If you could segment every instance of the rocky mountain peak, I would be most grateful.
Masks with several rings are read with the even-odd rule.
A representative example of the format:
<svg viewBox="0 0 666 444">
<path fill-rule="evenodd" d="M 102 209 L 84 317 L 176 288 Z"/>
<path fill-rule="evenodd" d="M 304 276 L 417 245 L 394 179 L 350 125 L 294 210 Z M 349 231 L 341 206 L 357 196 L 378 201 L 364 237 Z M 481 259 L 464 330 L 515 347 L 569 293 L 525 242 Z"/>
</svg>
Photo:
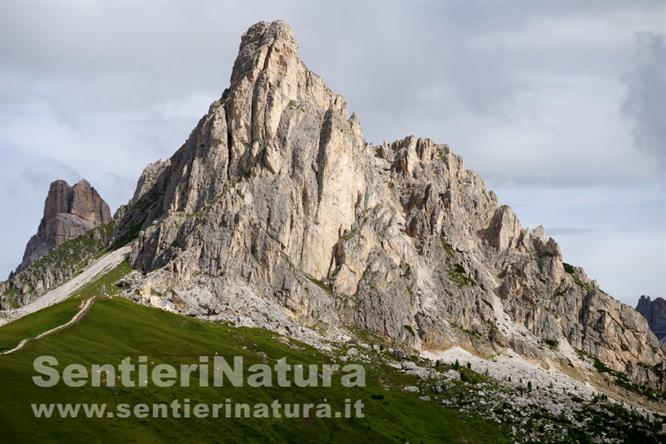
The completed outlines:
<svg viewBox="0 0 666 444">
<path fill-rule="evenodd" d="M 279 149 L 283 144 L 276 139 L 280 130 L 279 125 L 288 123 L 283 118 L 286 112 L 312 113 L 323 118 L 328 113 L 347 120 L 347 108 L 344 99 L 327 88 L 322 79 L 307 69 L 298 56 L 298 47 L 290 27 L 282 21 L 270 22 L 261 22 L 253 26 L 243 35 L 238 55 L 234 64 L 229 88 L 225 91 L 220 102 L 212 104 L 212 109 L 217 111 L 217 118 L 212 122 L 215 126 L 214 137 L 221 139 L 227 137 L 226 143 L 229 149 L 227 163 L 229 177 L 239 177 L 245 175 L 255 167 L 265 167 L 276 174 L 283 165 L 284 156 L 290 154 Z M 226 126 L 226 135 L 221 131 Z"/>
<path fill-rule="evenodd" d="M 21 270 L 54 248 L 67 241 L 83 234 L 93 228 L 111 221 L 110 211 L 108 206 L 87 180 L 83 179 L 71 187 L 65 180 L 57 180 L 51 183 L 44 206 L 44 212 L 36 234 L 32 236 L 27 245 L 22 262 L 17 271 Z"/>
<path fill-rule="evenodd" d="M 231 82 L 232 87 L 244 77 L 257 78 L 258 73 L 266 69 L 268 64 L 279 60 L 285 67 L 291 63 L 298 63 L 298 45 L 293 35 L 293 31 L 288 24 L 282 21 L 268 22 L 263 21 L 251 26 L 242 36 L 238 55 L 232 71 Z"/>
<path fill-rule="evenodd" d="M 448 146 L 414 136 L 376 146 L 365 143 L 357 115 L 348 116 L 346 103 L 300 60 L 291 30 L 284 22 L 262 22 L 251 27 L 243 36 L 228 89 L 210 107 L 185 142 L 170 159 L 149 165 L 140 178 L 133 198 L 119 216 L 115 239 L 136 238 L 129 261 L 137 270 L 137 295 L 145 285 L 157 289 L 151 303 L 186 313 L 292 332 L 308 328 L 361 331 L 392 343 L 423 350 L 441 350 L 456 344 L 489 355 L 509 348 L 531 358 L 570 365 L 580 351 L 637 380 L 657 385 L 649 368 L 664 360 L 660 345 L 639 313 L 608 296 L 580 268 L 565 264 L 559 246 L 539 227 L 531 231 L 521 226 L 517 216 L 497 198 Z"/>
</svg>

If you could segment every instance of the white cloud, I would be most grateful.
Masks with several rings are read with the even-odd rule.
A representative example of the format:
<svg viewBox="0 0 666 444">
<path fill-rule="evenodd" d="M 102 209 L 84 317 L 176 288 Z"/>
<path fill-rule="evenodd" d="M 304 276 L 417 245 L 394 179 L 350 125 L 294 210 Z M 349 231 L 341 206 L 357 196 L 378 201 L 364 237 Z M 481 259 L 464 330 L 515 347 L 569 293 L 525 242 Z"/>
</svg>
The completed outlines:
<svg viewBox="0 0 666 444">
<path fill-rule="evenodd" d="M 631 47 L 634 33 L 636 29 L 655 32 L 663 32 L 666 15 L 663 6 L 655 2 L 651 5 L 640 5 L 620 4 L 615 8 L 610 8 L 603 2 L 591 11 L 561 8 L 558 13 L 565 11 L 564 14 L 551 13 L 532 17 L 525 22 L 524 26 L 475 37 L 472 41 L 472 47 L 489 48 L 501 46 L 512 51 L 535 50 L 558 50 L 562 49 L 577 50 L 608 50 L 615 51 Z"/>
<path fill-rule="evenodd" d="M 642 150 L 656 159 L 662 170 L 666 169 L 666 37 L 664 33 L 659 34 L 642 32 L 636 35 L 636 47 L 634 55 L 634 64 L 626 78 L 628 93 L 621 109 L 630 121 L 636 145 Z"/>
</svg>

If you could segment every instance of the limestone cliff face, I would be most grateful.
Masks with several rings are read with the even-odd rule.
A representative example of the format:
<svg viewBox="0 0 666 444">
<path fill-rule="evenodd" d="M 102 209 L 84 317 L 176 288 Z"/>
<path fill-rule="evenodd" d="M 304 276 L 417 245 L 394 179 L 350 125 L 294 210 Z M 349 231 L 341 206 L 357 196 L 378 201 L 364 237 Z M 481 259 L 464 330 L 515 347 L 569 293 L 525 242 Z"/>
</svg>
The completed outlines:
<svg viewBox="0 0 666 444">
<path fill-rule="evenodd" d="M 412 136 L 376 147 L 365 142 L 357 116 L 349 115 L 344 99 L 327 88 L 322 79 L 310 72 L 298 57 L 296 43 L 289 27 L 282 22 L 261 23 L 252 26 L 243 36 L 228 89 L 214 102 L 180 149 L 169 160 L 150 165 L 143 174 L 134 197 L 118 217 L 117 239 L 137 234 L 130 261 L 143 273 L 161 301 L 153 301 L 194 315 L 250 320 L 261 325 L 289 330 L 303 326 L 321 329 L 344 327 L 367 332 L 388 341 L 423 349 L 441 349 L 457 343 L 491 354 L 509 346 L 525 356 L 571 364 L 576 348 L 643 382 L 658 384 L 647 366 L 663 363 L 663 353 L 641 314 L 608 296 L 578 268 L 563 263 L 559 246 L 540 229 L 525 230 L 509 207 L 500 205 L 497 198 L 448 146 Z M 554 351 L 543 344 L 557 344 Z"/>
<path fill-rule="evenodd" d="M 65 180 L 58 180 L 51 183 L 44 207 L 44 214 L 36 233 L 29 241 L 26 247 L 22 262 L 17 271 L 21 270 L 51 250 L 68 240 L 76 238 L 93 228 L 111 221 L 110 211 L 108 206 L 93 187 L 84 178 L 72 187 Z"/>
<path fill-rule="evenodd" d="M 639 299 L 636 309 L 639 312 L 644 316 L 655 335 L 666 345 L 666 300 L 660 297 L 653 300 L 648 296 L 642 295 Z"/>
</svg>

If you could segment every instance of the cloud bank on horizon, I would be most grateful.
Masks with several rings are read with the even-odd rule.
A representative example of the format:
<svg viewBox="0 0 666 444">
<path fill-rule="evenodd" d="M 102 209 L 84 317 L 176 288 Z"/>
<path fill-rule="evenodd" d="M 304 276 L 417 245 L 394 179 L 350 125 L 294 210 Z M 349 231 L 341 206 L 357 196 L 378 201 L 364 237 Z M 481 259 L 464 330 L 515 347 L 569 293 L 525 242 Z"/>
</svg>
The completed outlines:
<svg viewBox="0 0 666 444">
<path fill-rule="evenodd" d="M 448 144 L 464 157 L 467 166 L 478 171 L 503 202 L 511 205 L 525 226 L 543 225 L 560 243 L 567 261 L 584 267 L 610 294 L 633 305 L 639 295 L 666 296 L 666 6 L 661 2 L 527 5 L 523 2 L 494 4 L 280 4 L 204 3 L 200 4 L 96 3 L 43 4 L 25 2 L 0 4 L 0 125 L 1 179 L 0 274 L 7 275 L 20 261 L 26 241 L 36 231 L 49 182 L 61 177 L 71 182 L 85 176 L 114 209 L 129 199 L 141 170 L 148 163 L 174 153 L 201 116 L 226 87 L 242 33 L 254 22 L 282 18 L 293 26 L 303 60 L 343 97 L 360 117 L 367 141 L 378 143 L 414 134 Z"/>
</svg>

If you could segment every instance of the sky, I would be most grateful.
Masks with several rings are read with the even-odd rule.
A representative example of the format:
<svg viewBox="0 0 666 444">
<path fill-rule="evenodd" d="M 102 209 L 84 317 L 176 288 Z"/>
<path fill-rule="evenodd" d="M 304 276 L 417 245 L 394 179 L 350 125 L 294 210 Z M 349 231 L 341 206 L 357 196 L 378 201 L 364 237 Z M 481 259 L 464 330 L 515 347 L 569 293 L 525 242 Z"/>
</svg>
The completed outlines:
<svg viewBox="0 0 666 444">
<path fill-rule="evenodd" d="M 566 262 L 584 267 L 606 292 L 633 306 L 639 295 L 666 296 L 666 2 L 651 2 L 368 2 L 308 3 L 296 2 L 246 3 L 225 2 L 0 2 L 0 276 L 5 276 L 19 264 L 28 238 L 37 231 L 49 182 L 61 178 L 73 183 L 85 176 L 114 210 L 131 197 L 139 174 L 147 163 L 172 156 L 201 117 L 227 86 L 242 32 L 259 20 L 285 19 L 293 28 L 305 63 L 348 101 L 350 110 L 357 111 L 368 142 L 391 141 L 412 134 L 449 145 L 519 217 L 523 226 L 542 226 L 560 244 Z"/>
</svg>

